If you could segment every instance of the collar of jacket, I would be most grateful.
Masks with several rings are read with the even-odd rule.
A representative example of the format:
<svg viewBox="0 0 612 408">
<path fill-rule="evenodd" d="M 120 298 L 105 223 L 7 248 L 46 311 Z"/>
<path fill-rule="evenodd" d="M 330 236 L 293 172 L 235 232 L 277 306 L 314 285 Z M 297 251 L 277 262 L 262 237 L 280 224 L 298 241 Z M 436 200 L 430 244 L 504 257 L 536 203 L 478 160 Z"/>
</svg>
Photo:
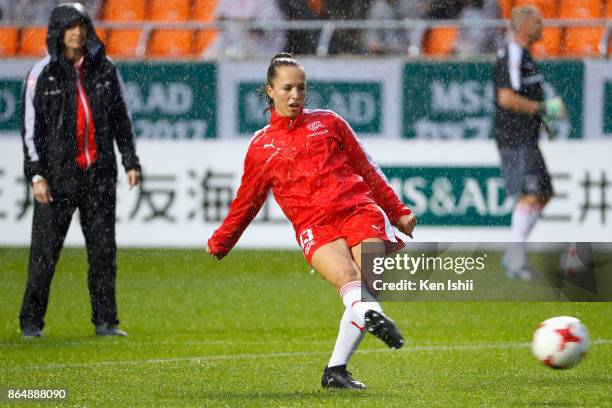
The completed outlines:
<svg viewBox="0 0 612 408">
<path fill-rule="evenodd" d="M 270 127 L 272 129 L 281 129 L 286 130 L 295 128 L 298 123 L 302 120 L 303 116 L 303 107 L 299 112 L 297 116 L 293 119 L 286 116 L 280 114 L 273 108 L 271 108 Z"/>
</svg>

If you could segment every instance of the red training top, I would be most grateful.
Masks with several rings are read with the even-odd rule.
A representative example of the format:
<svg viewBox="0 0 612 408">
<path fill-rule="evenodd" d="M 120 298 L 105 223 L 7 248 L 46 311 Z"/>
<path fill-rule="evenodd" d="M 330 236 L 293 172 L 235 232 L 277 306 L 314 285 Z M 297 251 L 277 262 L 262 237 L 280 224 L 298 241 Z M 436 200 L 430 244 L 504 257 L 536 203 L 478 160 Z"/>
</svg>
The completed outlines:
<svg viewBox="0 0 612 408">
<path fill-rule="evenodd" d="M 209 250 L 216 256 L 225 256 L 236 243 L 246 228 L 257 214 L 271 189 L 277 202 L 298 233 L 317 224 L 331 214 L 374 202 L 384 210 L 392 224 L 396 225 L 399 217 L 412 213 L 398 198 L 383 173 L 366 152 L 348 123 L 334 112 L 327 110 L 313 110 L 305 109 L 293 120 L 272 111 L 270 124 L 256 133 L 251 141 L 246 157 L 241 185 L 230 207 L 228 215 L 221 226 L 208 241 Z"/>
</svg>

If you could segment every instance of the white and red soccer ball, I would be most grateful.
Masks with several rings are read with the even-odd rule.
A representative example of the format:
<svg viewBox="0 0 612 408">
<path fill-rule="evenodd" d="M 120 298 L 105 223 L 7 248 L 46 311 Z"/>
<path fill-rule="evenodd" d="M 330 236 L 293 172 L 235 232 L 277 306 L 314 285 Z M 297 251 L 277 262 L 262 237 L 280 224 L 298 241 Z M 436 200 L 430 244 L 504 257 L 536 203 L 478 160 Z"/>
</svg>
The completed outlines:
<svg viewBox="0 0 612 408">
<path fill-rule="evenodd" d="M 573 317 L 565 316 L 558 316 L 546 320 L 540 324 L 534 334 L 532 346 L 533 353 L 538 360 L 551 368 L 562 369 L 570 368 L 576 366 L 586 354 L 589 346 L 589 338 L 587 329 L 579 320 Z"/>
</svg>

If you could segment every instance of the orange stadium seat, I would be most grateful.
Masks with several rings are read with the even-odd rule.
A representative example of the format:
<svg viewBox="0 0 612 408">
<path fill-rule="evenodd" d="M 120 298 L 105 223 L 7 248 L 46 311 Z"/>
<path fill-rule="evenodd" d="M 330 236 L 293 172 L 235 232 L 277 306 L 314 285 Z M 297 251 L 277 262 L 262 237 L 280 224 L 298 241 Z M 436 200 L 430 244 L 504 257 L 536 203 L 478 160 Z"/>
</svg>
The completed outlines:
<svg viewBox="0 0 612 408">
<path fill-rule="evenodd" d="M 325 9 L 325 1 L 323 0 L 308 0 L 308 6 L 311 11 L 317 15 L 320 16 L 324 13 Z"/>
<path fill-rule="evenodd" d="M 47 54 L 46 36 L 47 32 L 47 27 L 28 27 L 23 29 L 22 28 L 20 39 L 19 55 L 25 57 L 39 57 Z"/>
<path fill-rule="evenodd" d="M 212 21 L 214 17 L 214 13 L 218 4 L 218 0 L 194 0 L 192 10 L 191 19 L 197 21 Z"/>
<path fill-rule="evenodd" d="M 142 33 L 142 29 L 113 29 L 107 34 L 106 47 L 107 53 L 113 57 L 124 58 L 135 58 Z"/>
<path fill-rule="evenodd" d="M 155 58 L 174 58 L 181 57 L 186 58 L 192 56 L 192 40 L 195 33 L 191 30 L 160 29 L 153 32 L 149 40 L 147 51 L 147 56 Z"/>
<path fill-rule="evenodd" d="M 218 30 L 199 30 L 196 35 L 195 40 L 194 47 L 196 55 L 199 56 L 205 51 L 216 38 L 218 34 Z"/>
<path fill-rule="evenodd" d="M 15 27 L 8 27 L 0 27 L 0 57 L 10 57 L 14 56 L 17 50 L 18 34 L 18 29 Z"/>
<path fill-rule="evenodd" d="M 601 0 L 560 0 L 560 10 L 559 14 L 561 18 L 579 19 L 592 18 L 599 18 L 601 14 L 602 3 Z"/>
<path fill-rule="evenodd" d="M 191 0 L 150 0 L 149 5 L 149 12 L 148 19 L 154 21 L 185 21 L 189 19 Z"/>
<path fill-rule="evenodd" d="M 511 17 L 511 11 L 513 7 L 513 0 L 499 0 L 498 3 L 502 13 L 504 19 L 510 19 Z"/>
<path fill-rule="evenodd" d="M 611 19 L 612 19 L 612 0 L 608 0 L 606 14 L 606 18 Z M 608 40 L 608 46 L 607 53 L 608 55 L 612 55 L 612 34 Z"/>
<path fill-rule="evenodd" d="M 457 27 L 441 27 L 429 30 L 426 34 L 424 40 L 424 51 L 426 55 L 435 56 L 441 56 L 453 54 L 455 44 L 459 30 Z"/>
<path fill-rule="evenodd" d="M 568 27 L 565 32 L 564 43 L 562 49 L 562 54 L 569 57 L 588 56 L 594 56 L 599 54 L 598 46 L 603 32 L 603 27 Z M 560 9 L 560 17 L 567 19 L 590 19 L 599 18 L 601 15 L 602 4 L 600 0 L 561 0 Z"/>
<path fill-rule="evenodd" d="M 602 27 L 587 27 L 583 28 L 569 28 L 566 30 L 563 50 L 563 55 L 570 57 L 589 56 L 595 56 L 599 55 L 599 44 L 604 31 Z"/>
<path fill-rule="evenodd" d="M 104 4 L 104 9 L 102 13 L 104 20 L 111 21 L 141 21 L 145 19 L 146 9 L 147 4 L 145 0 L 106 0 Z"/>
<path fill-rule="evenodd" d="M 514 7 L 522 5 L 530 4 L 535 6 L 539 9 L 541 13 L 544 18 L 556 18 L 558 15 L 558 0 L 514 0 Z"/>
<path fill-rule="evenodd" d="M 213 21 L 214 17 L 214 13 L 218 4 L 218 0 L 194 0 L 191 19 L 195 21 Z M 218 34 L 218 30 L 214 29 L 210 29 L 208 30 L 199 30 L 195 37 L 194 49 L 197 56 L 201 55 L 214 40 Z"/>
<path fill-rule="evenodd" d="M 107 29 L 99 28 L 96 27 L 95 30 L 97 35 L 100 40 L 104 43 L 106 42 L 106 38 L 108 30 Z"/>
<path fill-rule="evenodd" d="M 532 45 L 531 52 L 533 56 L 538 57 L 552 57 L 557 56 L 560 52 L 561 41 L 562 35 L 562 29 L 558 27 L 543 28 L 542 39 L 536 42 Z"/>
</svg>

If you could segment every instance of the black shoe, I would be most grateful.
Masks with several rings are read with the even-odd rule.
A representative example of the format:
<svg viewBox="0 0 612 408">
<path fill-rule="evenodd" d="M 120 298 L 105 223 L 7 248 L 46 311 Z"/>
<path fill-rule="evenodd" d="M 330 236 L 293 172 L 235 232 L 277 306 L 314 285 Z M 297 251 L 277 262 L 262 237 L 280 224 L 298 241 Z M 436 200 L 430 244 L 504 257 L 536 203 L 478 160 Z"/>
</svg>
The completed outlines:
<svg viewBox="0 0 612 408">
<path fill-rule="evenodd" d="M 22 330 L 23 336 L 23 338 L 27 339 L 36 338 L 42 337 L 43 335 L 42 329 L 34 328 L 25 328 Z"/>
<path fill-rule="evenodd" d="M 367 330 L 375 336 L 382 340 L 387 346 L 394 349 L 398 349 L 402 347 L 404 343 L 403 337 L 399 332 L 393 321 L 382 314 L 373 310 L 368 310 L 365 315 L 365 322 Z"/>
<path fill-rule="evenodd" d="M 127 333 L 124 331 L 118 328 L 114 325 L 106 323 L 102 323 L 104 324 L 97 325 L 95 330 L 95 334 L 98 336 L 114 336 L 127 337 Z"/>
<path fill-rule="evenodd" d="M 326 367 L 322 377 L 321 384 L 323 388 L 357 389 L 363 389 L 367 388 L 364 384 L 356 380 L 352 377 L 351 373 L 346 370 L 346 365 L 339 365 L 341 366 Z"/>
</svg>

